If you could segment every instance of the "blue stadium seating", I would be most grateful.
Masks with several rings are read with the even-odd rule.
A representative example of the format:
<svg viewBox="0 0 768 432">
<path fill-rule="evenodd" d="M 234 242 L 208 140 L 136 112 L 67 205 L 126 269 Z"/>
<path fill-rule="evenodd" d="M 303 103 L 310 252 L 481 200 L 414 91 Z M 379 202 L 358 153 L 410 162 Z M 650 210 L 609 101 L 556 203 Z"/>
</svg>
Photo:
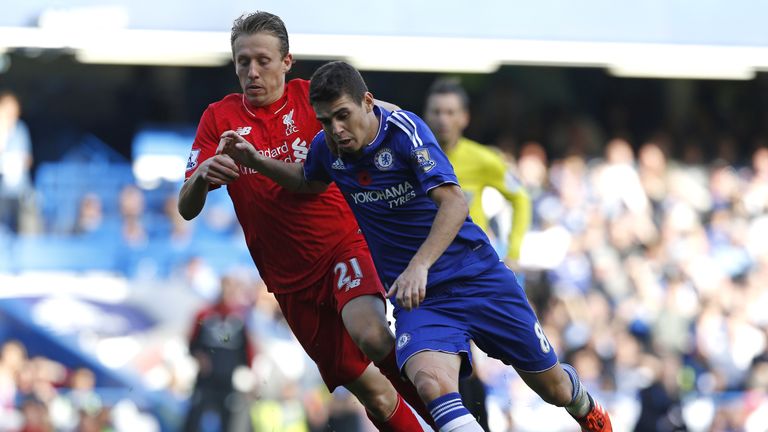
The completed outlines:
<svg viewBox="0 0 768 432">
<path fill-rule="evenodd" d="M 5 231 L 1 225 L 0 227 L 0 272 L 9 272 L 12 268 L 12 253 L 11 249 L 13 240 L 11 234 Z"/>
<path fill-rule="evenodd" d="M 37 170 L 36 185 L 39 193 L 41 210 L 48 232 L 65 233 L 73 226 L 77 216 L 78 207 L 83 196 L 88 193 L 93 193 L 99 196 L 102 201 L 103 210 L 106 217 L 115 216 L 118 208 L 119 191 L 125 186 L 134 183 L 133 173 L 129 164 L 101 164 L 74 162 L 62 162 L 58 163 L 42 163 Z"/>
<path fill-rule="evenodd" d="M 16 238 L 12 246 L 11 271 L 69 271 L 82 272 L 95 270 L 113 272 L 117 271 L 117 243 L 100 238 L 91 240 L 87 237 L 72 237 L 50 236 L 20 236 Z"/>
</svg>

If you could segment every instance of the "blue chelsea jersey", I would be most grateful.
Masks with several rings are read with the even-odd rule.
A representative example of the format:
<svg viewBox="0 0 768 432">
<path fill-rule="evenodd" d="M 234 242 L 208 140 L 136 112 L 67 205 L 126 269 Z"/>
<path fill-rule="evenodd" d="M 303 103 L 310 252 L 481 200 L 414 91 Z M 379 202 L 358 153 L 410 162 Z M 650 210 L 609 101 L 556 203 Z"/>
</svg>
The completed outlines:
<svg viewBox="0 0 768 432">
<path fill-rule="evenodd" d="M 375 265 L 385 287 L 389 287 L 404 270 L 428 235 L 438 210 L 436 205 L 428 196 L 429 190 L 447 184 L 458 184 L 453 168 L 426 124 L 415 114 L 405 111 L 390 112 L 377 106 L 373 109 L 380 121 L 378 133 L 372 143 L 365 147 L 361 155 L 334 155 L 325 143 L 325 134 L 321 131 L 314 139 L 304 166 L 304 176 L 310 181 L 336 182 L 350 206 L 369 245 Z M 427 287 L 476 274 L 497 263 L 499 259 L 485 234 L 468 216 L 455 239 L 429 270 Z"/>
</svg>

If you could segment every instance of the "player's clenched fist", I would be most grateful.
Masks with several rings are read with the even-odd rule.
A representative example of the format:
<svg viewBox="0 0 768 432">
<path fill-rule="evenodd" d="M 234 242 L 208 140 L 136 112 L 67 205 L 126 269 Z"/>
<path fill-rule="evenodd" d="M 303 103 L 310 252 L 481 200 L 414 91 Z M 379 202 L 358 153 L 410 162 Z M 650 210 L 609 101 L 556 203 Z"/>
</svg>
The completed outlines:
<svg viewBox="0 0 768 432">
<path fill-rule="evenodd" d="M 235 180 L 239 177 L 239 170 L 237 165 L 233 159 L 229 156 L 224 154 L 218 154 L 202 162 L 198 168 L 198 173 L 203 179 L 212 184 L 219 185 L 227 184 Z"/>
<path fill-rule="evenodd" d="M 253 146 L 241 136 L 234 131 L 228 130 L 221 135 L 219 145 L 215 154 L 223 154 L 229 156 L 242 165 L 255 169 L 261 155 Z"/>
</svg>

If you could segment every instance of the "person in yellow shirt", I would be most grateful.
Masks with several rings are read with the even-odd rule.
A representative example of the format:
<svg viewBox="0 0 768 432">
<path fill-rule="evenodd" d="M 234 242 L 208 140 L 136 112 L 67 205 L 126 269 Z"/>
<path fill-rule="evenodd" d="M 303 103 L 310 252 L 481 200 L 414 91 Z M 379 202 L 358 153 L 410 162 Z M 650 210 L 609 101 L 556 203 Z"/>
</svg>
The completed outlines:
<svg viewBox="0 0 768 432">
<path fill-rule="evenodd" d="M 485 188 L 495 188 L 511 205 L 513 210 L 511 227 L 507 241 L 507 250 L 504 260 L 511 269 L 516 270 L 523 238 L 530 225 L 532 214 L 530 198 L 519 181 L 510 171 L 500 152 L 464 137 L 463 133 L 470 121 L 469 100 L 466 90 L 454 79 L 439 79 L 430 88 L 426 101 L 424 119 L 431 129 L 453 166 L 461 187 L 467 198 L 472 220 L 490 235 L 488 218 L 483 208 L 482 193 Z"/>
</svg>

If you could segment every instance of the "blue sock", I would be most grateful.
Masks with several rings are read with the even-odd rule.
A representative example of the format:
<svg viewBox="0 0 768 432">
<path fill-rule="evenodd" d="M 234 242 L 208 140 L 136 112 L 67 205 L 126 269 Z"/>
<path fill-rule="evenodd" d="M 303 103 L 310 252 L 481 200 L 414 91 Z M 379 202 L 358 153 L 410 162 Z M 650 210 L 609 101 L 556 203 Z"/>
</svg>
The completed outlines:
<svg viewBox="0 0 768 432">
<path fill-rule="evenodd" d="M 562 363 L 561 366 L 569 377 L 572 384 L 573 390 L 571 400 L 565 408 L 567 411 L 577 418 L 581 418 L 587 414 L 591 408 L 591 402 L 588 394 L 582 385 L 574 367 L 566 363 Z"/>
<path fill-rule="evenodd" d="M 427 404 L 427 408 L 435 422 L 441 432 L 449 431 L 457 427 L 473 421 L 474 419 L 467 409 L 463 406 L 460 393 L 450 393 L 441 396 Z"/>
</svg>

